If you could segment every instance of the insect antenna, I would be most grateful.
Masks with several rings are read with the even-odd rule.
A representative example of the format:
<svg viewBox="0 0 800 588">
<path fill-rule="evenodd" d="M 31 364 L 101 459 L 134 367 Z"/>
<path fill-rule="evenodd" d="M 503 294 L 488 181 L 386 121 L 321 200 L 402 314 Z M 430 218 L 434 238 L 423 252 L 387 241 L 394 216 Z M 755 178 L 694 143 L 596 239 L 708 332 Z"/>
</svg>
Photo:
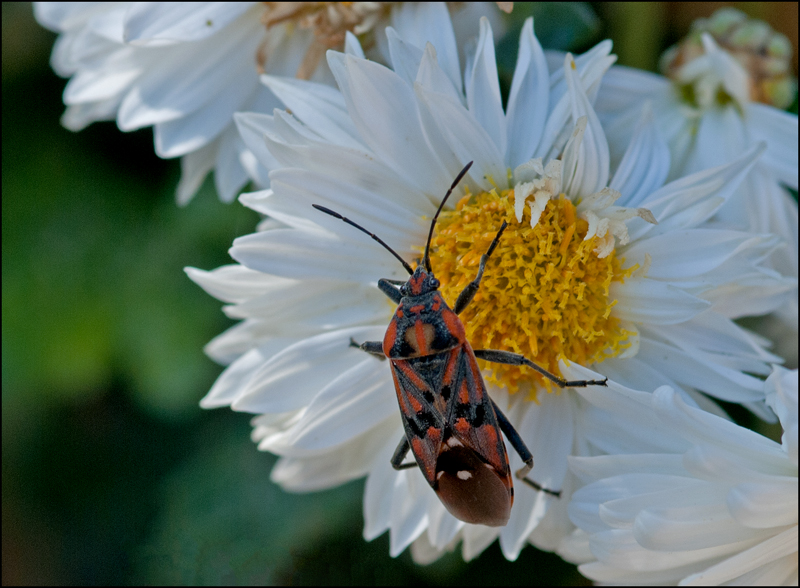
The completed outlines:
<svg viewBox="0 0 800 588">
<path fill-rule="evenodd" d="M 432 272 L 431 267 L 429 251 L 432 236 L 436 222 L 441 211 L 449 196 L 473 164 L 472 160 L 464 167 L 454 180 L 440 204 L 432 220 L 426 245 L 423 261 L 425 269 L 429 272 Z"/>
<path fill-rule="evenodd" d="M 351 220 L 332 210 L 317 204 L 311 204 L 315 209 L 339 219 L 365 233 L 379 243 L 397 258 L 401 262 L 403 266 L 410 275 L 414 273 L 411 267 L 403 258 L 381 239 L 361 226 Z"/>
</svg>

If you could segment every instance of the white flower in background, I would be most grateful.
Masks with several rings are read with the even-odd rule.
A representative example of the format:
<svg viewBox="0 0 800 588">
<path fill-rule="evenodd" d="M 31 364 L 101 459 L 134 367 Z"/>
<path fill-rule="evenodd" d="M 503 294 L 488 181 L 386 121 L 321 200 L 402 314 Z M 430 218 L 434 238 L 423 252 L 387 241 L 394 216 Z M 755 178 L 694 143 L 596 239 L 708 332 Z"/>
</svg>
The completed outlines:
<svg viewBox="0 0 800 588">
<path fill-rule="evenodd" d="M 570 458 L 570 468 L 585 485 L 574 493 L 569 509 L 570 518 L 579 527 L 558 551 L 563 557 L 577 563 L 584 576 L 601 583 L 633 585 L 798 585 L 798 372 L 777 367 L 765 383 L 767 403 L 779 417 L 783 430 L 782 445 L 718 416 L 702 411 L 666 385 L 651 394 L 628 389 L 609 381 L 609 389 L 592 388 L 578 393 L 594 407 L 584 412 L 587 441 L 609 455 Z M 591 372 L 573 365 L 569 377 L 597 377 Z M 615 444 L 609 448 L 605 427 L 618 426 Z"/>
<path fill-rule="evenodd" d="M 771 253 L 769 265 L 784 275 L 798 278 L 798 210 L 796 201 L 784 187 L 798 190 L 798 115 L 781 111 L 793 102 L 797 85 L 791 74 L 792 45 L 786 37 L 771 30 L 765 22 L 749 19 L 736 9 L 722 8 L 709 18 L 696 21 L 686 39 L 666 52 L 662 59 L 662 69 L 667 77 L 618 66 L 612 68 L 604 78 L 594 108 L 608 133 L 612 163 L 620 160 L 635 130 L 640 109 L 647 103 L 651 105 L 658 128 L 667 140 L 672 158 L 668 180 L 726 163 L 761 141 L 767 143 L 766 151 L 731 199 L 731 203 L 717 213 L 730 226 L 761 233 L 772 233 L 781 236 L 786 245 Z M 798 313 L 797 292 L 772 319 L 768 333 L 788 339 L 788 345 L 780 341 L 789 362 L 796 361 Z"/>
<path fill-rule="evenodd" d="M 432 215 L 456 175 L 468 161 L 475 161 L 439 220 L 431 254 L 432 268 L 450 305 L 476 273 L 479 261 L 504 219 L 510 222 L 486 269 L 479 293 L 461 316 L 473 347 L 516 351 L 557 372 L 561 357 L 590 366 L 631 387 L 653 382 L 685 387 L 705 405 L 712 406 L 696 389 L 767 415 L 761 380 L 749 374 L 768 374 L 772 356 L 727 317 L 746 313 L 752 305 L 780 305 L 787 285 L 758 265 L 775 245 L 774 239 L 707 223 L 740 183 L 758 156 L 758 147 L 725 165 L 662 185 L 669 169 L 669 153 L 646 113 L 625 157 L 611 178 L 607 140 L 589 101 L 613 59 L 608 41 L 550 73 L 529 19 L 523 27 L 517 64 L 506 109 L 502 107 L 491 28 L 487 20 L 462 76 L 447 12 L 442 11 L 426 47 L 386 30 L 393 70 L 365 59 L 356 38 L 348 36 L 346 53 L 328 52 L 328 62 L 340 89 L 294 79 L 265 76 L 265 82 L 293 113 L 236 115 L 244 139 L 257 158 L 271 166 L 271 189 L 241 196 L 242 203 L 270 217 L 260 232 L 237 239 L 230 253 L 240 263 L 209 272 L 188 268 L 188 275 L 211 294 L 229 303 L 226 314 L 243 321 L 210 343 L 206 350 L 217 361 L 230 364 L 201 404 L 207 408 L 226 406 L 256 414 L 253 437 L 261 449 L 281 455 L 272 478 L 289 490 L 314 490 L 368 475 L 364 505 L 367 540 L 389 529 L 393 556 L 410 546 L 417 561 L 432 561 L 461 540 L 465 559 L 472 559 L 498 537 L 505 556 L 513 560 L 528 541 L 551 550 L 569 533 L 567 455 L 583 453 L 583 433 L 577 426 L 584 403 L 572 389 L 557 394 L 532 371 L 513 366 L 485 367 L 489 391 L 536 457 L 531 479 L 565 494 L 559 500 L 518 483 L 510 523 L 501 529 L 466 524 L 449 515 L 417 469 L 395 472 L 388 461 L 404 432 L 388 364 L 349 346 L 350 341 L 382 340 L 395 308 L 375 286 L 377 278 L 408 279 L 397 259 L 362 233 L 312 208 L 315 203 L 334 209 L 378 235 L 409 261 L 420 257 Z M 513 469 L 522 466 L 517 455 L 509 451 Z"/>
<path fill-rule="evenodd" d="M 59 75 L 71 78 L 63 94 L 67 108 L 61 123 L 75 132 L 98 120 L 115 120 L 123 132 L 154 126 L 156 153 L 163 158 L 181 157 L 182 175 L 176 198 L 181 205 L 191 199 L 210 170 L 215 172 L 216 189 L 222 201 L 231 201 L 248 180 L 247 164 L 253 164 L 232 122 L 236 111 L 269 112 L 282 105 L 259 80 L 260 72 L 333 82 L 323 58 L 325 49 L 341 48 L 346 31 L 352 31 L 375 46 L 377 56 L 386 44 L 382 30 L 389 22 L 400 31 L 410 28 L 427 33 L 429 5 L 410 3 L 253 3 L 249 2 L 231 3 L 39 3 L 34 3 L 36 19 L 44 26 L 59 33 L 50 63 Z M 455 9 L 465 35 L 476 35 L 478 15 L 498 10 L 487 2 Z M 255 168 L 256 179 L 267 176 Z"/>
</svg>

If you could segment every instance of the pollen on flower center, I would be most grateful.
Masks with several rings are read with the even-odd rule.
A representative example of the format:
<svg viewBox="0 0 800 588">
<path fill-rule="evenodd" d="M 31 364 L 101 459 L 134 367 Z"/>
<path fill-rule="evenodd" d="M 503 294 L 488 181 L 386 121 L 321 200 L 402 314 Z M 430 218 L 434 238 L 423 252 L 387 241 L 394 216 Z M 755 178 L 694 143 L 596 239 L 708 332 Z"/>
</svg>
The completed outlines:
<svg viewBox="0 0 800 588">
<path fill-rule="evenodd" d="M 470 305 L 461 315 L 469 341 L 474 349 L 500 349 L 522 354 L 558 376 L 558 360 L 562 358 L 586 365 L 617 355 L 630 345 L 627 340 L 630 335 L 610 313 L 616 301 L 609 299 L 609 286 L 614 281 L 623 281 L 634 269 L 621 270 L 621 262 L 613 252 L 602 259 L 594 252 L 596 236 L 584 241 L 589 223 L 578 218 L 574 204 L 563 195 L 548 202 L 535 228 L 530 226 L 530 211 L 526 210 L 521 223 L 515 217 L 513 189 L 499 194 L 494 191 L 463 198 L 454 211 L 444 211 L 439 218 L 431 252 L 432 267 L 446 300 L 452 304 L 465 286 L 475 278 L 480 260 L 505 219 L 509 224 L 487 265 L 479 291 Z M 553 389 L 550 382 L 527 367 L 480 362 L 490 373 L 488 380 L 506 387 L 512 393 L 522 389 L 535 398 L 535 386 L 529 385 L 536 379 L 549 390 Z"/>
</svg>

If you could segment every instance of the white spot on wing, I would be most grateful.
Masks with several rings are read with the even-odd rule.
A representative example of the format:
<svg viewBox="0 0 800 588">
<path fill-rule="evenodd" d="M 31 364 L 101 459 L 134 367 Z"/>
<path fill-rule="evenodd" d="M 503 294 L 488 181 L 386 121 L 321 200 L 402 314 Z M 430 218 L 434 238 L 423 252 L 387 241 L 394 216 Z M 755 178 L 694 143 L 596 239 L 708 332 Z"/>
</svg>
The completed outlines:
<svg viewBox="0 0 800 588">
<path fill-rule="evenodd" d="M 463 445 L 458 439 L 454 437 L 450 437 L 447 443 L 448 446 L 452 447 L 456 447 L 463 446 Z"/>
<path fill-rule="evenodd" d="M 467 480 L 471 478 L 472 476 L 471 472 L 464 470 L 462 471 L 458 471 L 456 475 L 459 479 L 463 480 Z"/>
</svg>

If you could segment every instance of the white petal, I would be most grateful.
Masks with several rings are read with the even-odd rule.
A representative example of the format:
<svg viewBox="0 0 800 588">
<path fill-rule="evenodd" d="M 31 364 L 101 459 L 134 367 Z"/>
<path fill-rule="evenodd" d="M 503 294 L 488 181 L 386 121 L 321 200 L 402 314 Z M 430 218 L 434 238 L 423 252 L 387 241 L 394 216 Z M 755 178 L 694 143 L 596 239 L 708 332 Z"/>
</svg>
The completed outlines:
<svg viewBox="0 0 800 588">
<path fill-rule="evenodd" d="M 281 284 L 276 284 L 259 295 L 239 304 L 225 308 L 226 315 L 232 318 L 256 318 L 274 326 L 272 332 L 284 334 L 327 331 L 359 324 L 380 324 L 389 321 L 391 311 L 386 296 L 372 285 L 361 285 L 333 280 L 291 280 Z"/>
<path fill-rule="evenodd" d="M 771 531 L 758 531 L 741 526 L 732 518 L 723 504 L 711 505 L 691 503 L 677 507 L 658 506 L 643 510 L 637 515 L 633 530 L 634 536 L 639 544 L 646 549 L 660 552 L 699 550 L 712 547 L 723 546 L 738 542 L 761 540 L 769 536 Z"/>
<path fill-rule="evenodd" d="M 234 410 L 258 413 L 285 412 L 306 406 L 315 395 L 331 381 L 331 374 L 341 373 L 364 360 L 364 352 L 349 346 L 350 337 L 361 341 L 379 338 L 385 330 L 380 327 L 356 327 L 323 334 L 305 339 L 285 349 L 260 366 L 242 393 L 231 406 Z"/>
<path fill-rule="evenodd" d="M 614 565 L 609 565 L 602 562 L 595 561 L 578 566 L 580 573 L 598 583 L 637 585 L 653 584 L 658 585 L 677 585 L 684 576 L 703 569 L 705 562 L 687 564 L 676 567 L 670 567 L 663 570 L 653 570 L 647 569 L 640 571 Z"/>
<path fill-rule="evenodd" d="M 243 103 L 242 97 L 250 94 L 257 78 L 252 62 L 243 57 L 253 55 L 258 44 L 258 21 L 234 29 L 216 40 L 213 45 L 196 47 L 192 44 L 183 45 L 173 48 L 152 71 L 140 78 L 134 90 L 127 95 L 120 106 L 118 124 L 122 130 L 130 130 L 170 120 L 195 112 L 210 103 L 220 104 L 232 104 L 228 117 Z M 186 67 L 187 61 L 199 64 L 187 74 Z M 227 88 L 227 92 L 220 92 L 220 88 Z M 255 36 L 255 40 L 250 39 L 251 34 Z"/>
<path fill-rule="evenodd" d="M 270 473 L 272 481 L 279 484 L 286 490 L 298 492 L 307 492 L 330 488 L 363 476 L 367 473 L 375 458 L 374 449 L 383 439 L 385 426 L 379 426 L 337 448 L 334 452 L 313 456 L 305 456 L 301 458 L 282 457 Z"/>
<path fill-rule="evenodd" d="M 753 141 L 765 141 L 768 146 L 763 158 L 763 164 L 769 168 L 776 179 L 785 183 L 794 190 L 798 190 L 798 116 L 791 114 L 763 104 L 751 103 L 748 107 L 745 115 L 746 119 L 747 130 Z"/>
<path fill-rule="evenodd" d="M 458 51 L 449 13 L 445 3 L 432 2 L 408 5 L 404 4 L 395 5 L 392 12 L 392 24 L 402 38 L 422 50 L 429 41 L 435 47 L 441 67 L 460 94 L 462 88 L 461 73 L 459 64 Z"/>
<path fill-rule="evenodd" d="M 696 498 L 691 503 L 698 505 L 717 504 L 724 493 L 720 491 L 715 496 L 708 492 L 709 483 L 688 477 L 683 469 L 678 467 L 681 462 L 665 464 L 676 471 L 671 474 L 664 471 L 645 473 L 653 466 L 646 466 L 643 472 L 630 472 L 633 461 L 644 462 L 646 458 L 663 464 L 663 455 L 645 453 L 632 456 L 603 456 L 625 463 L 625 469 L 631 473 L 622 473 L 601 479 L 580 489 L 573 494 L 570 516 L 581 528 L 590 533 L 599 532 L 612 528 L 632 530 L 643 508 L 655 505 L 665 508 L 685 506 L 687 493 Z"/>
<path fill-rule="evenodd" d="M 762 362 L 778 362 L 779 358 L 763 349 L 767 343 L 738 325 L 728 318 L 716 312 L 708 311 L 696 316 L 689 322 L 673 325 L 659 327 L 658 331 L 660 336 L 673 342 L 682 341 L 691 341 L 694 347 L 717 354 L 735 357 L 737 362 L 747 359 L 752 359 Z M 752 371 L 752 365 L 745 371 Z"/>
<path fill-rule="evenodd" d="M 653 387 L 656 382 L 660 385 L 667 385 L 676 389 L 680 387 L 670 374 L 665 374 L 635 356 L 630 358 L 610 358 L 597 365 L 596 369 L 611 380 L 618 382 L 630 388 L 638 390 L 646 390 Z M 609 451 L 609 453 L 614 452 L 618 453 L 621 451 Z"/>
<path fill-rule="evenodd" d="M 599 43 L 583 54 L 574 57 L 578 72 L 584 81 L 584 87 L 588 89 L 601 81 L 606 71 L 616 60 L 616 56 L 610 55 L 613 45 L 612 41 L 607 39 Z M 563 69 L 566 52 L 552 51 L 548 50 L 544 54 L 551 73 L 550 79 L 551 91 L 551 97 L 556 101 L 550 101 L 551 113 L 555 111 L 556 103 L 562 100 L 568 92 L 564 69 Z"/>
<path fill-rule="evenodd" d="M 418 101 L 420 118 L 424 134 L 432 152 L 436 153 L 443 166 L 447 171 L 448 177 L 455 178 L 462 170 L 467 161 L 476 161 L 475 157 L 465 160 L 459 158 L 463 156 L 463 149 L 458 148 L 456 153 L 451 149 L 449 131 L 444 135 L 440 130 L 440 122 L 436 118 L 437 112 L 428 107 L 424 98 L 420 98 L 424 92 L 450 99 L 454 103 L 462 104 L 462 109 L 469 114 L 464 105 L 464 97 L 457 94 L 452 85 L 440 69 L 432 46 L 429 43 L 426 47 L 414 87 Z M 490 184 L 477 171 L 474 178 L 469 172 L 462 181 L 457 190 L 465 189 L 467 185 L 471 191 L 481 192 L 489 188 Z M 470 127 L 481 128 L 473 118 Z M 442 194 L 434 202 L 434 206 L 438 206 Z M 479 134 L 485 135 L 484 130 L 480 129 Z"/>
<path fill-rule="evenodd" d="M 424 534 L 412 544 L 412 549 L 422 540 L 428 539 L 431 544 L 426 558 L 432 562 L 434 561 L 444 553 L 440 552 L 453 544 L 459 532 L 466 524 L 456 518 L 448 512 L 440 502 L 431 500 L 428 515 L 428 525 L 427 534 Z M 416 555 L 415 556 L 415 562 L 421 563 Z"/>
<path fill-rule="evenodd" d="M 549 105 L 550 109 L 542 138 L 533 157 L 542 157 L 546 160 L 554 159 L 559 157 L 572 131 L 573 125 L 566 124 L 572 115 L 572 97 L 565 80 L 564 55 L 561 53 L 561 60 L 556 70 L 551 74 L 551 85 Z M 589 96 L 600 82 L 605 72 L 615 61 L 617 57 L 607 55 L 611 48 L 611 41 L 603 41 L 587 53 L 574 59 L 583 88 Z"/>
<path fill-rule="evenodd" d="M 342 237 L 338 238 L 322 231 L 312 232 L 289 229 L 278 229 L 249 235 L 236 239 L 230 251 L 232 257 L 249 268 L 290 278 L 330 278 L 373 284 L 380 278 L 395 279 L 407 278 L 407 274 L 399 263 L 379 245 L 375 244 L 366 236 L 360 241 L 351 240 L 342 233 Z M 360 238 L 354 230 L 353 238 Z"/>
<path fill-rule="evenodd" d="M 686 471 L 680 454 L 654 453 L 638 453 L 625 455 L 572 456 L 568 458 L 570 470 L 586 485 L 574 493 L 573 497 L 578 496 L 583 500 L 594 502 L 603 502 L 593 492 L 601 492 L 603 496 L 616 497 L 615 493 L 607 493 L 607 485 L 593 486 L 588 489 L 591 482 L 627 473 L 646 474 L 658 474 L 674 476 L 685 476 Z M 659 492 L 660 488 L 654 485 L 650 490 Z"/>
<path fill-rule="evenodd" d="M 347 182 L 371 193 L 376 197 L 400 203 L 409 210 L 421 215 L 432 213 L 434 209 L 427 195 L 417 190 L 390 168 L 375 158 L 374 154 L 361 148 L 350 148 L 310 139 L 302 139 L 301 144 L 286 141 L 268 134 L 265 141 L 276 161 L 276 166 L 305 169 L 327 175 L 342 182 Z"/>
<path fill-rule="evenodd" d="M 653 393 L 653 407 L 665 422 L 674 426 L 679 424 L 682 437 L 695 444 L 711 443 L 735 452 L 744 458 L 761 462 L 764 467 L 773 467 L 778 471 L 785 466 L 785 455 L 777 444 L 769 439 L 736 424 L 687 405 L 681 398 L 672 391 L 665 389 L 660 389 Z"/>
<path fill-rule="evenodd" d="M 587 126 L 576 163 L 577 167 L 570 181 L 565 180 L 564 186 L 565 192 L 573 198 L 585 197 L 606 187 L 608 183 L 610 160 L 607 141 L 599 121 L 587 97 L 581 80 L 576 71 L 577 67 L 571 55 L 567 56 L 564 67 L 572 108 L 572 119 L 575 124 L 582 117 L 587 117 Z"/>
<path fill-rule="evenodd" d="M 733 231 L 696 228 L 689 230 L 678 230 L 640 240 L 624 249 L 624 257 L 629 260 L 643 260 L 646 253 L 651 256 L 652 263 L 647 273 L 648 278 L 660 280 L 680 280 L 702 275 L 710 272 L 735 255 L 740 251 L 759 243 L 761 239 L 751 233 Z"/>
<path fill-rule="evenodd" d="M 307 217 L 308 213 L 305 208 L 299 208 L 291 205 L 287 206 L 279 199 L 275 202 L 273 189 L 269 189 L 251 193 L 244 193 L 238 199 L 243 205 L 269 217 L 268 222 L 279 224 L 265 228 L 260 225 L 257 229 L 261 232 L 289 227 L 311 233 L 319 232 L 319 226 Z"/>
<path fill-rule="evenodd" d="M 73 105 L 68 106 L 61 118 L 61 124 L 69 130 L 76 132 L 81 130 L 93 122 L 100 120 L 113 120 L 119 105 L 119 98 L 115 97 L 104 101 L 87 104 Z"/>
<path fill-rule="evenodd" d="M 361 59 L 366 59 L 363 49 L 357 37 L 351 32 L 347 30 L 345 40 L 345 53 Z"/>
<path fill-rule="evenodd" d="M 760 380 L 741 372 L 740 369 L 730 368 L 714 361 L 714 355 L 703 353 L 695 349 L 684 350 L 673 345 L 665 344 L 650 337 L 643 327 L 638 358 L 666 374 L 671 373 L 680 385 L 695 388 L 729 402 L 754 402 L 763 400 L 763 393 L 759 387 Z M 680 365 L 682 369 L 675 371 L 674 365 Z"/>
<path fill-rule="evenodd" d="M 631 140 L 609 186 L 623 194 L 617 205 L 629 207 L 634 207 L 662 186 L 669 172 L 670 166 L 670 155 L 668 146 L 655 125 L 651 107 L 649 102 L 642 111 L 642 115 Z"/>
<path fill-rule="evenodd" d="M 490 527 L 478 525 L 469 525 L 463 531 L 462 556 L 465 562 L 471 561 L 477 557 L 497 539 L 500 529 L 496 527 Z"/>
<path fill-rule="evenodd" d="M 682 228 L 692 228 L 707 220 L 726 199 L 731 196 L 764 149 L 764 145 L 756 145 L 727 165 L 696 173 L 668 184 L 648 197 L 642 204 L 650 210 L 658 221 L 659 225 L 652 225 L 640 219 L 633 219 L 630 223 L 630 235 L 632 242 L 647 234 L 665 233 Z"/>
<path fill-rule="evenodd" d="M 796 477 L 792 478 L 787 476 L 786 479 L 760 483 L 742 483 L 731 489 L 727 498 L 727 507 L 737 522 L 751 528 L 762 529 L 792 525 L 796 525 L 798 520 L 798 482 Z"/>
<path fill-rule="evenodd" d="M 686 442 L 675 436 L 673 432 L 656 421 L 652 416 L 652 411 L 639 406 L 619 408 L 615 414 L 610 414 L 606 408 L 601 406 L 602 399 L 590 398 L 589 394 L 580 394 L 595 405 L 586 407 L 581 428 L 582 438 L 591 449 L 585 452 L 591 454 L 608 454 L 615 455 L 634 452 L 651 453 L 661 453 L 667 451 L 684 451 L 690 446 Z M 614 436 L 608 435 L 611 430 L 620 432 Z M 664 381 L 663 377 L 656 381 Z"/>
<path fill-rule="evenodd" d="M 798 551 L 798 542 L 797 525 L 771 538 L 747 550 L 737 554 L 699 573 L 686 577 L 682 583 L 684 585 L 720 585 L 737 579 L 744 574 L 754 569 L 789 555 L 793 556 L 796 569 L 796 555 Z M 770 585 L 769 581 L 764 585 Z"/>
<path fill-rule="evenodd" d="M 798 373 L 796 369 L 790 371 L 778 366 L 774 366 L 774 371 L 765 383 L 766 396 L 768 404 L 779 418 L 784 431 L 782 439 L 783 446 L 791 461 L 797 466 L 798 462 Z"/>
<path fill-rule="evenodd" d="M 418 468 L 396 472 L 392 500 L 392 506 L 390 528 L 390 555 L 395 558 L 403 551 L 423 532 L 428 523 L 427 514 L 428 506 L 427 501 L 434 494 Z"/>
<path fill-rule="evenodd" d="M 400 175 L 412 179 L 418 189 L 428 194 L 444 194 L 450 183 L 435 154 L 431 153 L 420 127 L 418 110 L 413 91 L 397 74 L 375 63 L 359 60 L 353 57 L 329 52 L 329 64 L 343 94 L 349 112 L 364 143 Z"/>
<path fill-rule="evenodd" d="M 322 138 L 334 144 L 357 148 L 362 147 L 358 134 L 347 112 L 341 94 L 331 87 L 304 80 L 265 75 L 261 77 L 262 82 L 275 94 L 298 119 L 311 128 Z"/>
<path fill-rule="evenodd" d="M 296 341 L 288 338 L 277 338 L 264 343 L 257 349 L 252 349 L 243 355 L 222 372 L 209 392 L 199 403 L 202 408 L 214 408 L 232 405 L 235 401 L 245 390 L 248 383 L 259 367 L 279 352 Z"/>
<path fill-rule="evenodd" d="M 725 503 L 730 486 L 738 484 L 744 479 L 752 481 L 779 482 L 783 479 L 769 473 L 761 472 L 762 464 L 742 457 L 736 453 L 736 448 L 729 452 L 726 448 L 707 444 L 702 445 L 696 445 L 683 454 L 683 466 L 686 471 L 696 478 L 715 482 L 714 488 L 722 493 L 716 503 L 721 504 Z M 727 414 L 723 418 L 727 419 Z"/>
<path fill-rule="evenodd" d="M 531 159 L 541 139 L 549 105 L 549 73 L 542 48 L 533 32 L 533 18 L 527 18 L 520 35 L 518 56 L 508 100 L 507 115 L 507 127 L 508 145 L 505 162 L 513 169 Z"/>
<path fill-rule="evenodd" d="M 370 153 L 359 149 L 351 149 L 322 142 L 310 141 L 304 145 L 292 145 L 267 139 L 267 144 L 280 163 L 328 177 L 338 184 L 352 186 L 358 191 L 364 194 L 365 199 L 391 203 L 404 209 L 403 215 L 412 214 L 420 217 L 433 214 L 435 210 L 428 197 L 416 189 L 391 169 L 375 159 Z M 294 172 L 281 172 L 277 177 L 284 177 Z"/>
<path fill-rule="evenodd" d="M 637 125 L 639 124 L 642 105 L 649 100 L 653 101 L 657 118 L 665 113 L 656 106 L 656 98 L 662 96 L 671 96 L 672 91 L 669 80 L 659 75 L 623 66 L 614 66 L 604 75 L 596 101 L 594 105 L 608 137 L 613 163 L 619 162 Z M 682 113 L 670 127 L 682 128 L 680 124 L 685 124 L 685 118 Z"/>
<path fill-rule="evenodd" d="M 470 111 L 492 140 L 499 153 L 504 157 L 507 142 L 505 116 L 503 110 L 491 26 L 485 17 L 480 20 L 480 35 L 470 78 L 466 80 L 466 87 L 467 103 Z"/>
<path fill-rule="evenodd" d="M 613 316 L 637 323 L 662 324 L 673 324 L 683 322 L 690 319 L 711 306 L 709 303 L 669 284 L 645 278 L 631 278 L 622 283 L 611 283 L 610 297 L 619 301 L 612 311 Z"/>
<path fill-rule="evenodd" d="M 409 42 L 404 41 L 393 28 L 389 27 L 386 32 L 392 68 L 409 86 L 412 86 L 417 74 L 423 53 L 423 47 L 417 46 Z"/>
<path fill-rule="evenodd" d="M 455 100 L 460 102 L 464 101 L 463 97 L 446 75 L 439 65 L 435 49 L 432 44 L 428 43 L 422 56 L 416 76 L 413 81 L 421 85 L 426 90 L 443 94 L 449 96 Z"/>
<path fill-rule="evenodd" d="M 63 98 L 65 104 L 69 105 L 113 99 L 118 101 L 122 99 L 123 94 L 142 73 L 143 64 L 128 59 L 116 59 L 112 57 L 106 67 L 98 69 L 79 70 L 68 83 L 64 91 Z"/>
<path fill-rule="evenodd" d="M 578 564 L 590 562 L 595 560 L 589 548 L 589 535 L 580 529 L 576 529 L 559 545 L 556 553 L 569 563 Z"/>
<path fill-rule="evenodd" d="M 218 142 L 212 142 L 199 149 L 188 153 L 181 158 L 181 178 L 176 193 L 176 197 L 178 205 L 182 206 L 188 203 L 198 191 L 206 176 L 213 168 L 215 162 L 218 146 Z"/>
<path fill-rule="evenodd" d="M 225 365 L 232 363 L 240 356 L 259 344 L 277 335 L 270 328 L 261 321 L 248 319 L 233 326 L 211 340 L 204 348 L 204 353 L 218 363 Z M 303 333 L 302 336 L 307 336 L 314 333 Z"/>
<path fill-rule="evenodd" d="M 234 79 L 238 80 L 234 87 L 213 97 L 213 99 L 192 112 L 178 119 L 156 124 L 155 129 L 155 141 L 156 153 L 163 158 L 177 157 L 202 146 L 219 135 L 232 121 L 233 113 L 245 104 L 256 90 L 257 86 L 254 79 L 249 83 L 242 80 L 242 71 L 235 73 L 228 82 L 232 83 Z"/>
<path fill-rule="evenodd" d="M 55 2 L 38 2 L 33 5 L 34 15 L 38 23 L 56 32 L 83 25 L 89 17 L 98 11 L 98 7 L 90 5 Z"/>
<path fill-rule="evenodd" d="M 144 3 L 140 5 L 134 4 L 128 10 L 125 26 L 125 41 L 135 45 L 150 45 L 155 42 L 166 43 L 173 43 L 181 41 L 197 41 L 208 37 L 220 31 L 253 7 L 253 2 L 233 2 L 230 3 Z M 257 6 L 247 18 L 258 19 L 259 10 Z"/>
<path fill-rule="evenodd" d="M 244 143 L 239 137 L 236 127 L 229 124 L 218 139 L 219 145 L 215 166 L 215 173 L 214 178 L 218 196 L 222 202 L 231 203 L 248 181 L 247 174 L 239 160 L 239 154 L 246 149 Z"/>
<path fill-rule="evenodd" d="M 366 482 L 363 507 L 365 521 L 363 534 L 366 541 L 371 541 L 385 532 L 390 527 L 392 500 L 395 482 L 396 473 L 390 464 L 391 457 L 397 444 L 404 434 L 399 417 L 395 422 L 394 428 L 388 427 L 384 432 L 384 439 L 373 448 L 375 455 L 375 461 Z"/>
<path fill-rule="evenodd" d="M 365 359 L 360 363 L 334 377 L 331 382 L 314 397 L 298 423 L 292 427 L 287 443 L 295 450 L 316 450 L 333 448 L 363 434 L 376 425 L 397 413 L 397 406 L 388 362 L 364 354 Z"/>
<path fill-rule="evenodd" d="M 497 186 L 504 188 L 507 184 L 507 177 L 501 153 L 497 149 L 494 143 L 481 125 L 475 119 L 471 112 L 466 110 L 460 103 L 449 96 L 428 91 L 418 85 L 414 88 L 420 101 L 420 106 L 428 109 L 432 119 L 436 122 L 440 134 L 444 139 L 455 159 L 464 163 L 471 161 L 475 162 L 468 172 L 472 182 L 487 191 L 492 189 L 492 183 L 485 178 L 491 178 Z"/>
<path fill-rule="evenodd" d="M 595 534 L 590 541 L 592 551 L 601 562 L 625 569 L 641 571 L 657 571 L 664 570 L 724 556 L 750 546 L 753 541 L 748 541 L 696 550 L 677 552 L 654 551 L 643 548 L 636 540 L 631 531 L 615 529 Z"/>
<path fill-rule="evenodd" d="M 561 490 L 567 469 L 567 456 L 572 449 L 574 430 L 574 404 L 563 395 L 559 397 L 548 394 L 541 398 L 540 404 L 526 403 L 525 410 L 517 430 L 534 456 L 534 469 L 526 476 L 543 487 L 555 490 Z M 544 493 L 536 491 L 515 478 L 515 498 L 510 521 L 500 532 L 500 544 L 506 559 L 513 561 L 517 559 L 530 534 L 543 518 L 550 502 L 558 499 Z M 516 470 L 523 465 L 515 451 L 509 446 L 512 470 Z"/>
<path fill-rule="evenodd" d="M 395 200 L 377 197 L 374 192 L 342 179 L 303 169 L 281 169 L 272 173 L 271 177 L 274 194 L 265 204 L 264 211 L 271 216 L 279 218 L 274 212 L 284 210 L 299 216 L 308 216 L 325 228 L 354 238 L 359 234 L 355 228 L 348 227 L 341 221 L 313 209 L 312 204 L 323 205 L 343 215 L 377 235 L 393 248 L 405 251 L 425 240 L 425 227 L 419 214 L 401 200 Z"/>
<path fill-rule="evenodd" d="M 289 284 L 295 283 L 294 281 L 267 275 L 263 273 L 251 270 L 239 265 L 225 265 L 210 271 L 206 271 L 190 267 L 185 268 L 188 277 L 203 288 L 208 294 L 226 302 L 242 302 Z"/>
</svg>

